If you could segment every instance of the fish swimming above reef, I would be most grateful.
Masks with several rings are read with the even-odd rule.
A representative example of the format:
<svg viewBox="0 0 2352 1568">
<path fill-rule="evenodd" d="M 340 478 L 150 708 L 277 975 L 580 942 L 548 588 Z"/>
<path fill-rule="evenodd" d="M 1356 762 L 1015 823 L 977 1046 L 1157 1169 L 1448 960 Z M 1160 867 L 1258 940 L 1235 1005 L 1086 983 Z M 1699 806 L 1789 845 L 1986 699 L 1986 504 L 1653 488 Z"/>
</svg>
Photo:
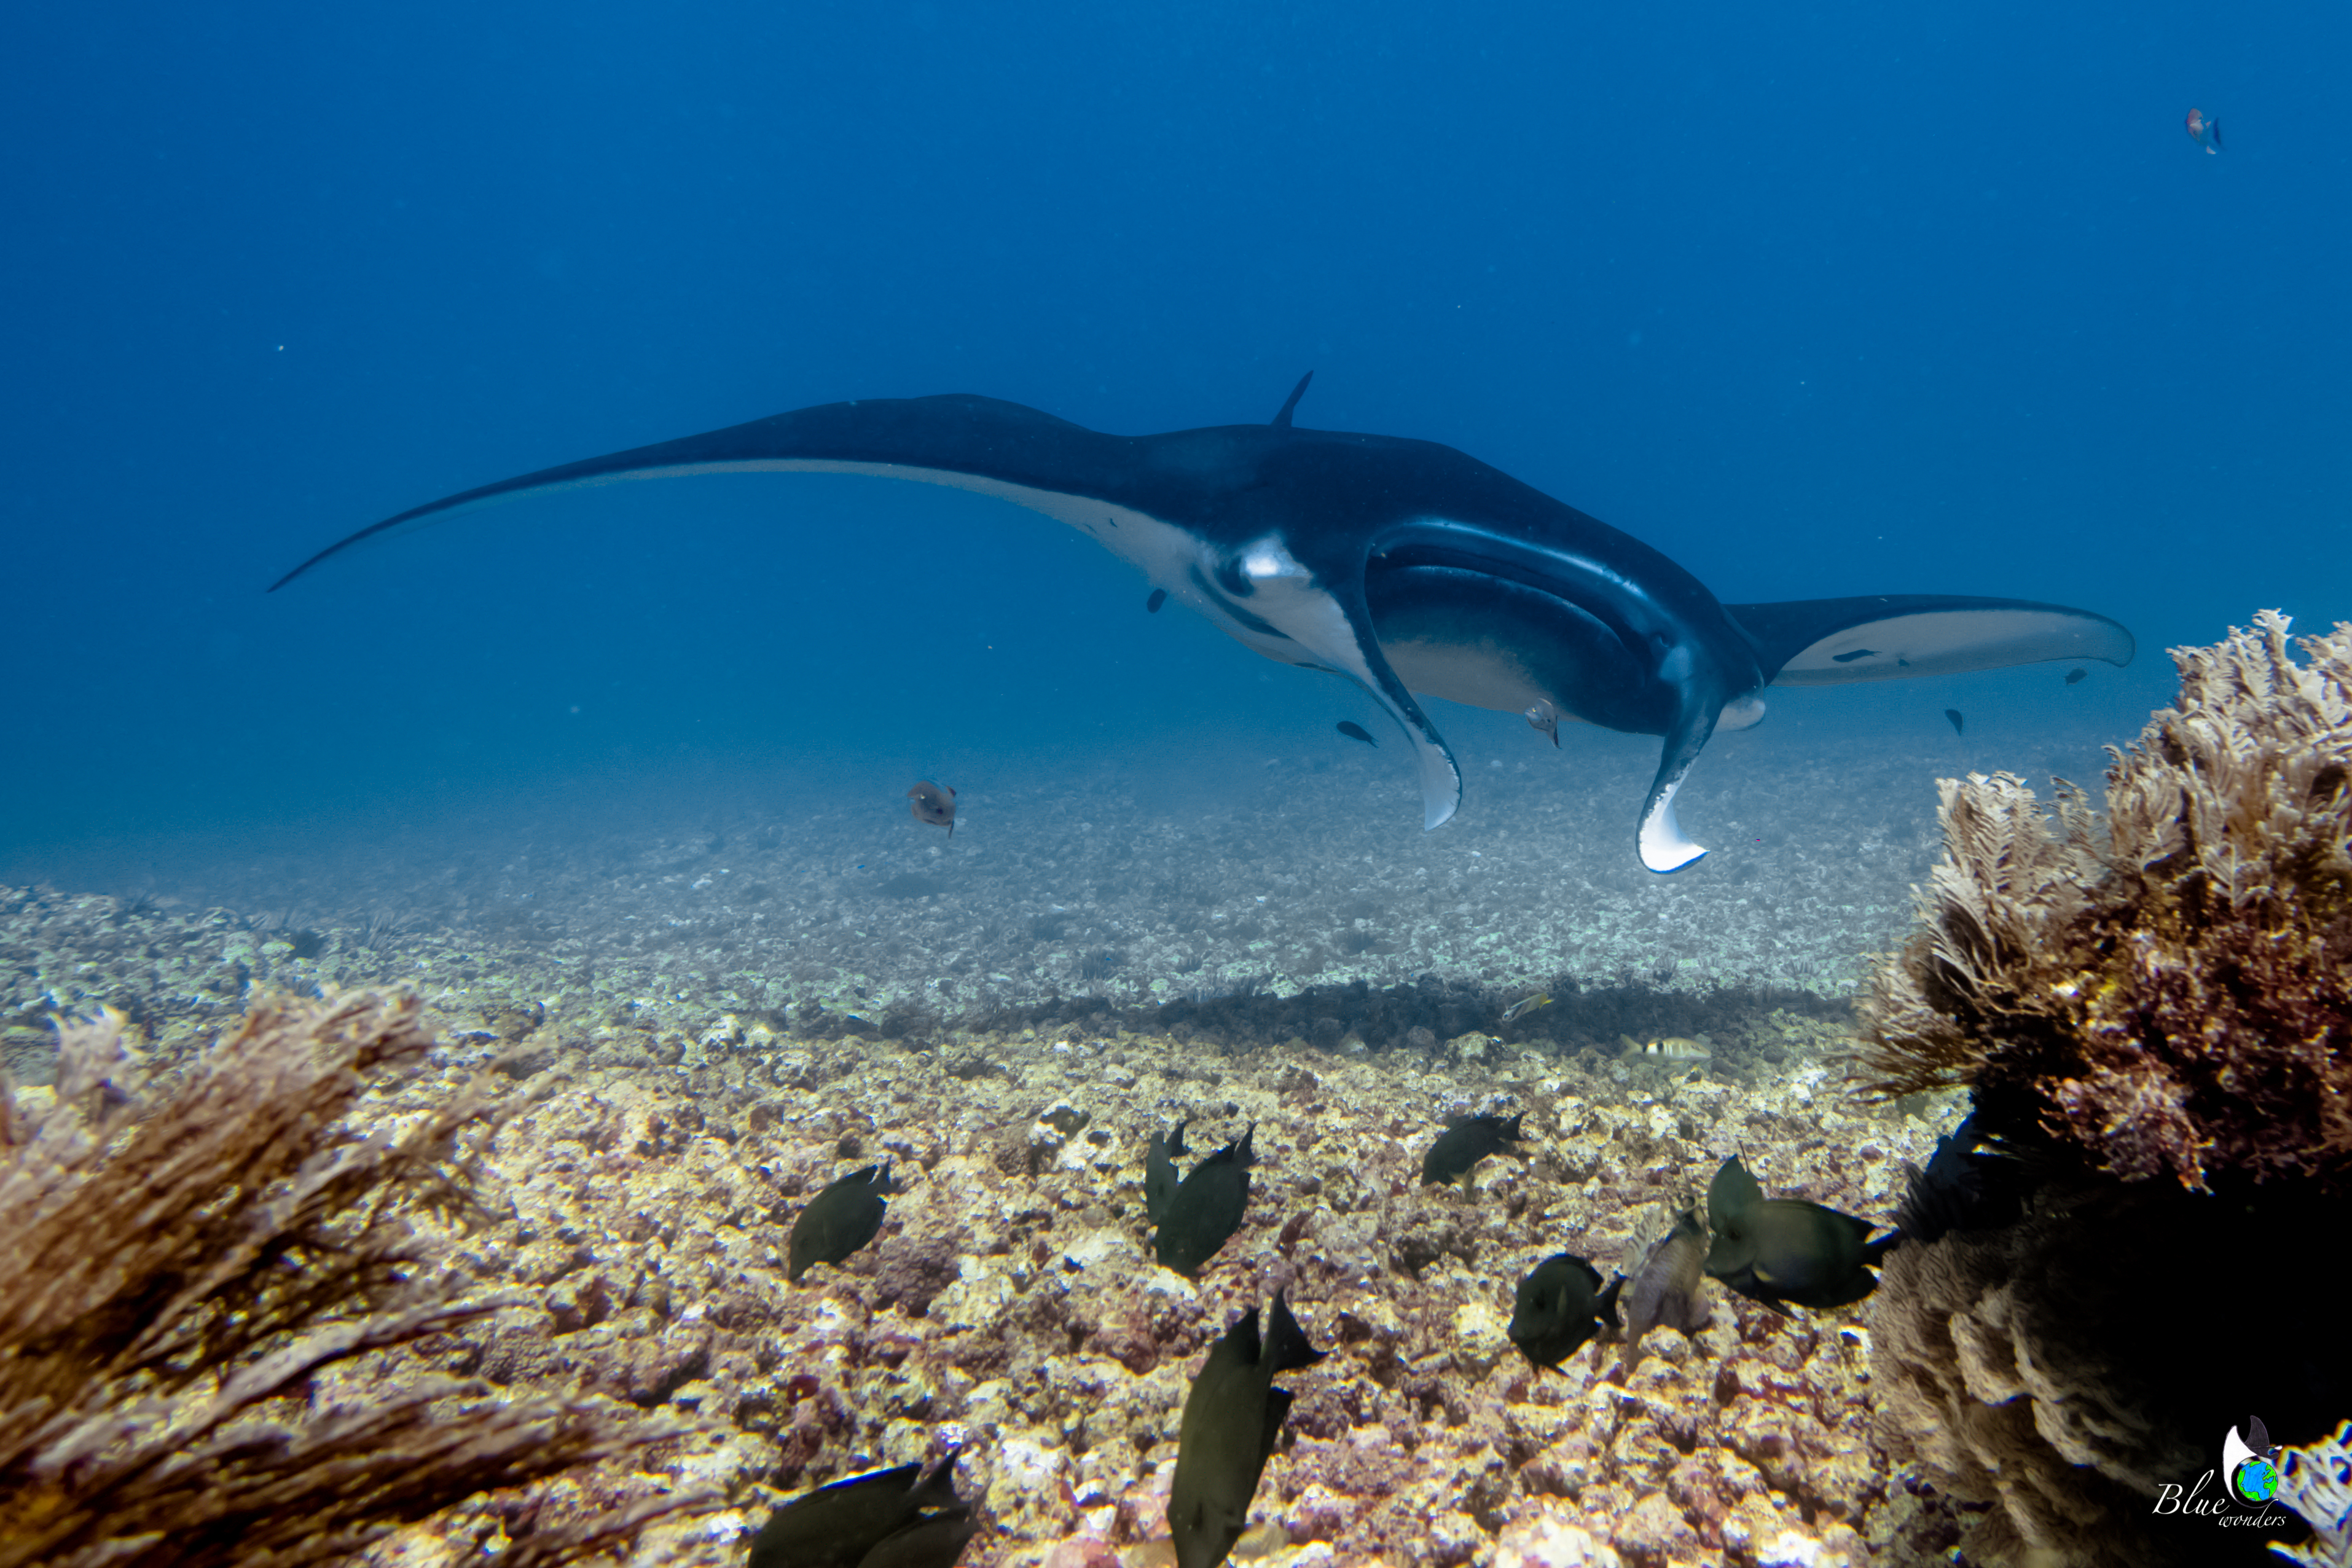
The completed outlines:
<svg viewBox="0 0 2352 1568">
<path fill-rule="evenodd" d="M 1257 1308 L 1252 1308 L 1213 1344 L 1185 1400 L 1168 1513 L 1179 1568 L 1213 1568 L 1225 1560 L 1245 1531 L 1248 1509 L 1292 1403 L 1293 1394 L 1272 1384 L 1275 1376 L 1320 1361 L 1278 1290 L 1273 1299 L 1269 1332 L 1261 1339 Z"/>
<path fill-rule="evenodd" d="M 1335 727 L 1341 735 L 1378 748 L 1378 740 L 1362 727 L 1351 721 L 1341 721 Z"/>
<path fill-rule="evenodd" d="M 1454 1118 L 1437 1138 L 1424 1157 L 1422 1176 L 1423 1184 L 1447 1183 L 1467 1175 L 1480 1161 L 1493 1154 L 1515 1152 L 1510 1147 L 1521 1142 L 1523 1112 L 1507 1119 L 1491 1114 Z"/>
<path fill-rule="evenodd" d="M 875 1238 L 886 1214 L 884 1195 L 894 1191 L 888 1165 L 870 1166 L 841 1177 L 827 1185 L 800 1212 L 791 1233 L 788 1249 L 790 1282 L 797 1284 L 808 1268 L 819 1263 L 838 1265 Z"/>
<path fill-rule="evenodd" d="M 912 802 L 911 813 L 917 820 L 929 824 L 946 826 L 951 839 L 954 832 L 956 810 L 954 789 L 921 780 L 906 793 Z"/>
<path fill-rule="evenodd" d="M 2205 115 L 2200 109 L 2192 108 L 2188 111 L 2185 121 L 2185 128 L 2191 140 L 2199 144 L 2208 154 L 2217 154 L 2222 151 L 2218 117 Z"/>
<path fill-rule="evenodd" d="M 1171 1134 L 1154 1133 L 1148 1145 L 1144 1163 L 1144 1201 L 1147 1218 L 1156 1225 L 1162 1219 L 1181 1181 L 1172 1157 L 1188 1152 L 1182 1138 L 1187 1121 L 1180 1121 Z"/>
<path fill-rule="evenodd" d="M 772 1512 L 753 1539 L 748 1568 L 948 1568 L 979 1525 L 953 1487 L 956 1456 L 952 1454 L 928 1478 L 915 1462 L 849 1478 L 792 1499 Z"/>
<path fill-rule="evenodd" d="M 1501 1022 L 1510 1023 L 1552 1004 L 1552 999 L 1548 993 L 1534 993 L 1521 998 L 1506 1008 L 1500 1016 Z"/>
<path fill-rule="evenodd" d="M 317 552 L 272 584 L 279 589 L 331 556 L 454 510 L 506 497 L 625 479 L 751 471 L 846 473 L 936 483 L 1028 508 L 1083 531 L 1247 648 L 1276 662 L 1340 674 L 1360 687 L 1408 738 L 1427 829 L 1450 820 L 1462 800 L 1462 771 L 1422 700 L 1424 696 L 1521 715 L 1546 702 L 1557 715 L 1663 740 L 1657 766 L 1634 815 L 1635 848 L 1649 870 L 1673 872 L 1706 853 L 1677 826 L 1674 801 L 1711 734 L 1759 721 L 1765 689 L 1948 674 L 2053 659 L 2129 661 L 2135 642 L 2122 625 L 2093 612 L 2027 600 L 1920 594 L 1727 605 L 1663 552 L 1455 449 L 1428 441 L 1296 427 L 1303 379 L 1271 422 L 1124 437 L 1095 432 L 1023 405 L 969 395 L 830 404 L 574 462 L 463 490 L 379 521 Z"/>
<path fill-rule="evenodd" d="M 1530 726 L 1551 740 L 1556 749 L 1560 747 L 1558 730 L 1561 716 L 1557 707 L 1548 700 L 1539 700 L 1524 710 L 1523 716 Z"/>
<path fill-rule="evenodd" d="M 1673 1065 L 1712 1061 L 1712 1047 L 1706 1041 L 1681 1037 L 1664 1037 L 1645 1042 L 1638 1042 L 1629 1037 L 1620 1036 L 1622 1053 L 1626 1058 L 1635 1058 Z"/>
<path fill-rule="evenodd" d="M 1707 1206 L 1713 1238 L 1705 1267 L 1708 1275 L 1775 1311 L 1786 1314 L 1787 1303 L 1825 1310 L 1850 1304 L 1869 1296 L 1878 1281 L 1874 1271 L 1886 1250 L 1903 1238 L 1898 1231 L 1870 1243 L 1871 1223 L 1807 1201 L 1764 1198 L 1760 1185 L 1736 1155 L 1724 1163 L 1710 1185 Z"/>
<path fill-rule="evenodd" d="M 1954 730 L 1956 735 L 1964 734 L 1965 718 L 1960 710 L 1947 708 L 1944 711 L 1944 715 Z"/>
<path fill-rule="evenodd" d="M 1712 1315 L 1704 1299 L 1705 1268 L 1709 1245 L 1695 1209 L 1685 1209 L 1667 1234 L 1653 1244 L 1631 1276 L 1622 1300 L 1624 1331 L 1616 1374 L 1621 1383 L 1638 1368 L 1643 1337 L 1654 1328 L 1672 1328 L 1690 1336 L 1707 1326 Z"/>
<path fill-rule="evenodd" d="M 1246 1212 L 1250 1184 L 1249 1168 L 1253 1162 L 1254 1125 L 1241 1139 L 1203 1157 L 1183 1179 L 1168 1199 L 1154 1238 L 1156 1260 L 1162 1266 L 1189 1278 L 1196 1278 L 1201 1268 L 1238 1229 Z"/>
<path fill-rule="evenodd" d="M 1584 1259 L 1565 1252 L 1545 1258 L 1519 1282 L 1507 1336 L 1538 1369 L 1552 1370 L 1606 1325 L 1618 1325 L 1617 1299 L 1624 1281 L 1622 1276 L 1603 1287 L 1601 1274 Z"/>
<path fill-rule="evenodd" d="M 1163 588 L 1155 588 L 1148 597 L 1146 604 L 1147 614 L 1156 614 L 1164 606 L 1168 597 L 1167 590 Z"/>
<path fill-rule="evenodd" d="M 2070 686 L 2080 682 L 2087 678 L 2088 672 L 2085 668 L 2077 667 L 2068 671 L 2064 678 L 2063 683 Z"/>
</svg>

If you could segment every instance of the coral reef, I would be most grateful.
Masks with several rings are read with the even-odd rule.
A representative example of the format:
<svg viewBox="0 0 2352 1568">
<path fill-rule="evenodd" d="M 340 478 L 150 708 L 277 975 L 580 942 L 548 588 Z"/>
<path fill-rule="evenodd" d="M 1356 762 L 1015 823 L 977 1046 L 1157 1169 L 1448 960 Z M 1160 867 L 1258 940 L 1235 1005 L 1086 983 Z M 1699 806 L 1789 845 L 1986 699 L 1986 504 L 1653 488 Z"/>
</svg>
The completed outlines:
<svg viewBox="0 0 2352 1568">
<path fill-rule="evenodd" d="M 2293 1178 L 2339 1188 L 2352 1171 L 2352 626 L 2299 643 L 2311 663 L 2294 661 L 2284 616 L 2265 611 L 2215 647 L 2174 649 L 2182 685 L 2177 707 L 2156 713 L 2129 752 L 2114 752 L 2104 821 L 2063 785 L 2051 813 L 2011 774 L 1942 783 L 1946 855 L 1921 897 L 1921 931 L 1874 978 L 1862 1068 L 1873 1089 L 1891 1095 L 1967 1082 L 1996 1130 L 2015 1138 L 2037 1130 L 2127 1182 L 2168 1175 L 2194 1190 L 2231 1177 L 2258 1183 Z"/>
<path fill-rule="evenodd" d="M 384 1533 L 486 1489 L 517 1486 L 627 1455 L 684 1429 L 582 1399 L 509 1400 L 446 1378 L 385 1378 L 348 1402 L 320 1397 L 335 1373 L 480 1321 L 500 1303 L 464 1294 L 411 1219 L 462 1215 L 488 1122 L 482 1096 L 461 1091 L 362 1139 L 348 1123 L 372 1087 L 422 1060 L 432 1042 L 415 1004 L 361 995 L 327 1002 L 266 1002 L 175 1082 L 142 1083 L 118 1016 L 62 1026 L 53 1088 L 19 1093 L 0 1086 L 0 1565 L 174 1565 L 341 1562 Z M 543 1509 L 505 1561 L 559 1563 L 618 1542 L 687 1499 L 657 1496 L 615 1506 Z"/>
<path fill-rule="evenodd" d="M 2130 1350 L 2111 1332 L 2116 1320 L 2140 1304 L 2138 1281 L 2114 1269 L 2117 1237 L 2065 1217 L 2043 1215 L 1996 1232 L 1898 1247 L 1887 1258 L 1869 1314 L 1878 1373 L 1873 1394 L 1878 1439 L 1894 1459 L 1917 1465 L 1945 1494 L 1990 1509 L 1971 1518 L 1961 1542 L 1966 1561 L 1983 1564 L 2027 1561 L 2033 1552 L 2078 1568 L 2133 1568 L 2161 1560 L 2147 1538 L 2147 1501 L 2163 1483 L 2192 1476 L 2208 1463 L 2196 1444 L 2149 1408 L 2143 1371 L 2116 1364 Z"/>
<path fill-rule="evenodd" d="M 2317 1431 L 2352 1399 L 2352 1377 L 2339 1336 L 2296 1333 L 2250 1353 L 2224 1301 L 2258 1302 L 2266 1323 L 2329 1322 L 2337 1309 L 2307 1252 L 2312 1237 L 2336 1232 L 2352 1155 L 2352 626 L 2301 642 L 2308 666 L 2292 657 L 2284 618 L 2268 611 L 2214 647 L 2175 649 L 2181 695 L 2112 762 L 2104 818 L 2063 783 L 2051 808 L 2009 774 L 1942 783 L 1946 858 L 1919 898 L 1920 929 L 1874 975 L 1856 1067 L 1867 1088 L 1888 1096 L 1968 1086 L 1979 1123 L 2040 1184 L 2029 1212 L 2014 1225 L 1898 1248 L 1873 1301 L 1878 1438 L 1945 1494 L 1989 1509 L 1965 1532 L 1970 1561 L 2203 1564 L 2260 1552 L 2249 1532 L 2151 1508 L 2159 1492 L 2210 1470 L 2218 1436 L 2252 1408 L 2280 1430 Z"/>
</svg>

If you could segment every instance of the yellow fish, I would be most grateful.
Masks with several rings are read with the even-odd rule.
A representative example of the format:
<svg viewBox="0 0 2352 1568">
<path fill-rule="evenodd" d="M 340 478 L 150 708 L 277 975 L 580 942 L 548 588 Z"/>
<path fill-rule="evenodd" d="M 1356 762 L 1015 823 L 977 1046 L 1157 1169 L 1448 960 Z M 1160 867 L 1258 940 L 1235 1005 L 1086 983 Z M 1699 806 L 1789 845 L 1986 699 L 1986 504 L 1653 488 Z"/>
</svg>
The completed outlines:
<svg viewBox="0 0 2352 1568">
<path fill-rule="evenodd" d="M 1538 993 L 1524 997 L 1506 1009 L 1501 1016 L 1501 1021 L 1507 1023 L 1512 1022 L 1523 1016 L 1550 1004 L 1552 1000 L 1548 994 Z"/>
</svg>

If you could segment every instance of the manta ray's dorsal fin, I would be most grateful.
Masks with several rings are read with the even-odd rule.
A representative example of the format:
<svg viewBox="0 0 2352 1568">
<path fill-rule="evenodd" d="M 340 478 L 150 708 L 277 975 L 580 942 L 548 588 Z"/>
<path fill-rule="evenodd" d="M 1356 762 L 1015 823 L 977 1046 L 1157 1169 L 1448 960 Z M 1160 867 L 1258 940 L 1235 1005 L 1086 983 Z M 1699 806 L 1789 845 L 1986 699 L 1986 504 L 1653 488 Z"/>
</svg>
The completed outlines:
<svg viewBox="0 0 2352 1568">
<path fill-rule="evenodd" d="M 1276 415 L 1270 422 L 1271 427 L 1286 429 L 1292 427 L 1295 410 L 1312 378 L 1314 372 L 1310 370 L 1297 383 Z"/>
</svg>

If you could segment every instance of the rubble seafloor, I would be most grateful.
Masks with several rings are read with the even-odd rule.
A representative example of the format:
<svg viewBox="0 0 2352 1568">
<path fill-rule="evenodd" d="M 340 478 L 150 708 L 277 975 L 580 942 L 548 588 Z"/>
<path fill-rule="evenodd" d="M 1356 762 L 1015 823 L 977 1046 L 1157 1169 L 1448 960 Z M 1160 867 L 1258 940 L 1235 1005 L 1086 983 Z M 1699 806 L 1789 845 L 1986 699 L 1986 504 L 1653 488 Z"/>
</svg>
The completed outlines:
<svg viewBox="0 0 2352 1568">
<path fill-rule="evenodd" d="M 1144 1035 L 1001 1037 L 920 1053 L 874 1041 L 722 1043 L 667 1067 L 594 1067 L 591 1051 L 559 1052 L 521 1084 L 532 1105 L 499 1135 L 492 1206 L 513 1216 L 457 1243 L 485 1288 L 522 1288 L 536 1303 L 436 1349 L 425 1363 L 511 1385 L 582 1386 L 710 1417 L 709 1445 L 673 1457 L 674 1485 L 722 1484 L 730 1507 L 649 1531 L 637 1562 L 732 1563 L 767 1507 L 807 1485 L 961 1448 L 961 1483 L 990 1521 L 967 1563 L 1150 1565 L 1171 1562 L 1164 1516 L 1183 1394 L 1209 1344 L 1239 1314 L 1282 1288 L 1326 1360 L 1284 1378 L 1297 1398 L 1238 1556 L 1260 1563 L 1827 1563 L 1929 1560 L 1953 1540 L 1950 1518 L 1893 1476 L 1870 1445 L 1864 1310 L 1781 1317 L 1710 1285 L 1715 1321 L 1692 1342 L 1654 1331 L 1631 1379 L 1614 1384 L 1615 1349 L 1581 1351 L 1555 1373 L 1536 1371 L 1504 1336 L 1518 1277 L 1560 1249 L 1617 1266 L 1732 1152 L 1742 1152 L 1769 1189 L 1882 1217 L 1956 1108 L 1864 1114 L 1845 1100 L 1820 1024 L 1780 1018 L 1800 1048 L 1764 1087 L 1500 1048 L 1475 1035 L 1417 1056 L 1281 1049 L 1218 1057 Z M 1184 1116 L 1196 1150 L 1254 1129 L 1257 1160 L 1246 1223 L 1193 1283 L 1151 1262 L 1140 1200 L 1144 1139 Z M 877 1245 L 788 1285 L 784 1243 L 796 1208 L 837 1173 L 887 1160 L 901 1184 Z M 1444 1112 L 1524 1110 L 1530 1157 L 1484 1162 L 1467 1189 L 1421 1184 L 1420 1161 Z M 379 1554 L 383 1562 L 459 1561 L 427 1542 L 494 1540 L 499 1514 L 489 1509 Z M 482 1065 L 481 1048 L 449 1053 L 448 1074 Z"/>
<path fill-rule="evenodd" d="M 1672 1068 L 1618 1058 L 1612 1028 L 1637 1008 L 1625 994 L 1556 995 L 1538 1037 L 1414 1026 L 1376 1047 L 1350 1027 L 1270 1039 L 1200 1016 L 1164 1031 L 1114 1014 L 908 1039 L 796 1037 L 790 1018 L 747 1017 L 679 997 L 624 1005 L 545 963 L 422 986 L 443 1042 L 428 1074 L 386 1089 L 377 1114 L 386 1121 L 485 1071 L 510 1080 L 520 1107 L 497 1135 L 484 1189 L 495 1222 L 447 1235 L 455 1260 L 488 1291 L 519 1291 L 523 1304 L 422 1348 L 352 1363 L 313 1391 L 314 1406 L 365 1398 L 376 1380 L 450 1372 L 501 1387 L 584 1391 L 702 1417 L 707 1435 L 564 1486 L 582 1498 L 715 1487 L 714 1506 L 648 1529 L 634 1562 L 733 1564 L 765 1510 L 796 1490 L 869 1468 L 960 1451 L 961 1487 L 987 1513 L 967 1563 L 1152 1564 L 1172 1562 L 1164 1516 L 1183 1394 L 1209 1344 L 1240 1314 L 1282 1288 L 1325 1361 L 1282 1379 L 1297 1397 L 1235 1559 L 1255 1563 L 1829 1563 L 1939 1560 L 1958 1536 L 1955 1506 L 1891 1471 L 1870 1439 L 1868 1307 L 1782 1317 L 1709 1284 L 1714 1322 L 1694 1338 L 1654 1331 L 1632 1377 L 1614 1382 L 1615 1348 L 1583 1349 L 1556 1372 L 1538 1372 L 1504 1336 L 1517 1279 L 1556 1251 L 1623 1266 L 1737 1152 L 1771 1190 L 1887 1221 L 1906 1174 L 1959 1115 L 1954 1100 L 1864 1107 L 1844 1089 L 1840 1023 L 1756 995 L 1718 1001 L 1709 1063 Z M 1248 1218 L 1194 1282 L 1154 1264 L 1140 1198 L 1145 1140 L 1183 1117 L 1195 1152 L 1256 1130 Z M 58 959 L 60 935 L 140 927 L 139 953 L 290 941 L 235 921 L 26 892 L 0 900 L 9 942 Z M 783 1253 L 797 1208 L 836 1174 L 887 1160 L 899 1185 L 877 1243 L 791 1286 Z M 381 1563 L 468 1562 L 530 1518 L 515 1499 L 482 1498 L 379 1545 Z M 1448 1114 L 1525 1111 L 1526 1156 L 1483 1162 L 1465 1188 L 1422 1185 L 1419 1161 Z M 103 989 L 137 1011 L 159 1057 L 192 1048 L 247 997 L 247 994 Z M 395 938 L 364 951 L 415 975 Z M 19 1013 L 11 1047 L 26 1067 L 30 1023 Z"/>
</svg>

